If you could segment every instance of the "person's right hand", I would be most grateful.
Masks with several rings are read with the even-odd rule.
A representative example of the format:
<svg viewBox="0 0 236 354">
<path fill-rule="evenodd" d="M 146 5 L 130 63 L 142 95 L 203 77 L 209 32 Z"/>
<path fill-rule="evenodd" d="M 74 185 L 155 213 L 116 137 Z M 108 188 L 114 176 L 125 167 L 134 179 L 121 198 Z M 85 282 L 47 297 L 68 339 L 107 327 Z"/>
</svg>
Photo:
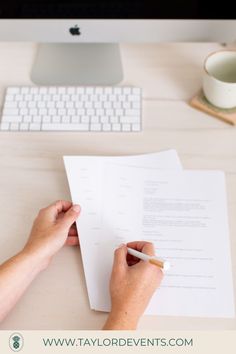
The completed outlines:
<svg viewBox="0 0 236 354">
<path fill-rule="evenodd" d="M 140 242 L 136 241 L 121 246 L 115 251 L 114 260 L 110 283 L 111 305 L 112 303 L 111 312 L 103 329 L 135 329 L 151 298 L 154 293 L 159 286 L 163 277 L 163 273 L 161 269 L 154 265 L 148 262 L 140 260 L 133 256 L 127 254 L 127 247 L 129 247 L 152 256 L 155 255 L 154 247 L 152 243 L 146 242 Z"/>
<path fill-rule="evenodd" d="M 70 201 L 59 200 L 40 210 L 38 215 L 34 222 L 29 238 L 22 252 L 25 255 L 33 255 L 35 259 L 39 259 L 42 264 L 42 268 L 46 268 L 55 254 L 65 245 L 78 245 L 79 243 L 77 231 L 75 226 L 75 222 L 79 216 L 81 209 L 79 205 L 73 205 Z"/>
</svg>

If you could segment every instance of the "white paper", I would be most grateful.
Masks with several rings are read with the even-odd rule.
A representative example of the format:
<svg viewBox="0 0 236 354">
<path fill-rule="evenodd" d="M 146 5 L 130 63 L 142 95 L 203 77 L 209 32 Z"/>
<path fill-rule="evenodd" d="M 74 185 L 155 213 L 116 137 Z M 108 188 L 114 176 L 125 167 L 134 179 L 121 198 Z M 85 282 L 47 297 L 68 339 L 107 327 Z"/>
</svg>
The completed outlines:
<svg viewBox="0 0 236 354">
<path fill-rule="evenodd" d="M 91 254 L 90 250 L 90 246 L 93 248 L 97 241 L 103 237 L 100 233 L 102 222 L 103 199 L 106 191 L 102 192 L 104 170 L 107 163 L 115 163 L 121 165 L 127 165 L 139 167 L 144 167 L 164 169 L 176 169 L 181 170 L 182 168 L 179 158 L 175 150 L 170 150 L 162 152 L 138 155 L 109 157 L 107 156 L 64 156 L 64 162 L 66 170 L 73 203 L 81 204 L 82 208 L 81 216 L 77 222 L 77 226 L 80 234 L 80 244 L 88 294 L 91 308 L 96 309 L 96 301 L 99 294 L 99 289 L 94 286 L 94 266 L 90 258 Z"/>
<path fill-rule="evenodd" d="M 234 304 L 227 210 L 224 173 L 217 171 L 186 171 L 180 172 L 158 171 L 143 169 L 137 169 L 134 176 L 134 168 L 116 166 L 112 164 L 106 170 L 104 183 L 106 190 L 106 197 L 104 201 L 102 238 L 93 249 L 94 262 L 99 265 L 95 272 L 103 289 L 108 289 L 108 270 L 112 263 L 112 257 L 108 257 L 101 262 L 98 262 L 99 255 L 105 248 L 105 254 L 111 255 L 114 248 L 120 243 L 135 240 L 146 240 L 155 243 L 156 255 L 167 260 L 171 263 L 171 269 L 166 273 L 160 289 L 155 294 L 151 301 L 146 313 L 151 314 L 178 316 L 222 317 L 234 317 Z M 108 290 L 96 293 L 96 308 L 102 310 L 108 310 L 109 297 Z M 93 286 L 98 287 L 96 281 Z"/>
<path fill-rule="evenodd" d="M 129 157 L 129 163 L 127 158 L 95 158 L 65 157 L 65 163 L 73 201 L 82 205 L 82 213 L 77 225 L 79 230 L 82 256 L 90 304 L 91 308 L 104 311 L 110 311 L 109 280 L 112 267 L 113 252 L 119 243 L 135 240 L 145 240 L 154 242 L 157 255 L 171 261 L 171 270 L 166 274 L 161 286 L 152 299 L 146 313 L 151 314 L 178 316 L 229 317 L 234 317 L 234 309 L 226 199 L 224 176 L 221 172 L 209 171 L 181 171 L 175 161 L 176 170 L 164 171 L 153 169 L 153 165 L 166 168 L 168 158 L 173 152 L 167 152 L 164 161 L 161 157 L 158 163 L 153 163 L 153 155 L 148 164 L 147 157 L 143 156 L 145 163 L 141 162 L 140 157 Z M 174 166 L 173 160 L 170 165 Z M 130 167 L 124 165 L 128 163 Z"/>
</svg>

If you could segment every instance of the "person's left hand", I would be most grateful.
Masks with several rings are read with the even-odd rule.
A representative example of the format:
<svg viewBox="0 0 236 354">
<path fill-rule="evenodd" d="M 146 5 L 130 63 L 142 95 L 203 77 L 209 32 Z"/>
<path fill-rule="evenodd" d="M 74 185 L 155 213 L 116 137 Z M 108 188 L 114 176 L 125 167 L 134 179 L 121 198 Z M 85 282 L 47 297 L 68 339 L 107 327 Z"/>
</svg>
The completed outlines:
<svg viewBox="0 0 236 354">
<path fill-rule="evenodd" d="M 60 200 L 47 207 L 40 210 L 38 215 L 34 222 L 28 241 L 25 246 L 23 252 L 29 253 L 39 257 L 42 261 L 44 269 L 48 265 L 51 259 L 65 244 L 70 245 L 78 245 L 79 241 L 75 223 L 76 219 L 79 217 L 81 209 L 79 205 L 72 205 L 71 202 Z"/>
</svg>

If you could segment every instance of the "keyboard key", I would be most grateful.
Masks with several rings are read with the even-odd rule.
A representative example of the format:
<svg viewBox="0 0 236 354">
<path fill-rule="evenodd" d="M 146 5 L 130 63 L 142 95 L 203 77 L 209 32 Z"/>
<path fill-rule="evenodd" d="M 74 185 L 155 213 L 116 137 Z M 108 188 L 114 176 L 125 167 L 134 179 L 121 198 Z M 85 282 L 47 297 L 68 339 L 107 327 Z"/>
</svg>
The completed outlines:
<svg viewBox="0 0 236 354">
<path fill-rule="evenodd" d="M 27 108 L 23 108 L 19 110 L 19 115 L 22 116 L 28 115 L 28 109 Z"/>
<path fill-rule="evenodd" d="M 111 117 L 110 118 L 110 122 L 113 123 L 119 123 L 119 118 L 115 116 Z"/>
<path fill-rule="evenodd" d="M 25 123 L 21 123 L 20 125 L 20 129 L 19 130 L 23 131 L 27 131 L 29 127 L 29 124 Z"/>
<path fill-rule="evenodd" d="M 33 116 L 38 115 L 38 110 L 39 109 L 33 108 L 29 110 L 29 115 Z"/>
<path fill-rule="evenodd" d="M 89 116 L 93 116 L 95 114 L 95 110 L 93 109 L 88 109 L 87 112 L 88 117 Z M 83 114 L 84 114 L 84 113 L 83 112 Z"/>
<path fill-rule="evenodd" d="M 123 108 L 126 109 L 130 109 L 131 107 L 131 103 L 129 102 L 123 102 L 122 105 Z M 136 101 L 135 103 L 137 103 Z M 134 106 L 134 103 L 133 104 Z"/>
<path fill-rule="evenodd" d="M 23 117 L 23 121 L 24 123 L 28 123 L 32 122 L 32 117 L 28 115 Z"/>
<path fill-rule="evenodd" d="M 94 107 L 97 109 L 101 109 L 102 107 L 102 103 L 100 102 L 95 102 Z"/>
<path fill-rule="evenodd" d="M 60 109 L 58 108 L 64 108 L 64 102 L 63 101 L 59 101 L 57 102 L 56 103 L 56 108 Z"/>
<path fill-rule="evenodd" d="M 25 98 L 24 96 L 25 101 L 32 101 L 33 97 L 31 94 L 27 94 L 26 96 L 25 94 Z"/>
<path fill-rule="evenodd" d="M 41 126 L 40 125 L 39 123 L 31 123 L 29 126 L 29 130 L 34 131 L 39 131 Z"/>
<path fill-rule="evenodd" d="M 131 89 L 132 88 L 126 87 L 124 89 L 124 94 L 127 95 L 131 94 Z"/>
<path fill-rule="evenodd" d="M 138 116 L 139 114 L 139 110 L 133 109 L 128 109 L 130 110 L 126 110 L 125 114 L 128 116 Z"/>
<path fill-rule="evenodd" d="M 64 87 L 59 87 L 58 89 L 58 93 L 61 94 L 65 94 L 66 92 L 66 88 Z"/>
<path fill-rule="evenodd" d="M 90 122 L 90 118 L 87 116 L 82 116 L 81 118 L 81 122 L 84 123 L 89 123 Z"/>
<path fill-rule="evenodd" d="M 140 95 L 141 93 L 141 92 L 140 88 L 133 88 L 132 91 L 133 94 L 136 95 Z"/>
<path fill-rule="evenodd" d="M 93 87 L 89 87 L 85 88 L 85 90 L 86 94 L 91 95 L 95 92 L 94 91 Z"/>
<path fill-rule="evenodd" d="M 113 106 L 115 109 L 119 109 L 123 108 L 122 105 L 122 103 L 120 102 L 114 102 Z M 128 108 L 130 108 L 129 106 Z M 104 105 L 105 107 L 105 104 Z"/>
<path fill-rule="evenodd" d="M 121 131 L 121 124 L 112 124 L 112 131 Z"/>
<path fill-rule="evenodd" d="M 66 106 L 65 104 L 66 108 L 74 108 L 74 102 L 70 101 L 66 102 Z M 81 106 L 76 106 L 76 108 L 82 108 L 83 106 L 81 102 L 80 105 Z M 77 105 L 77 102 L 75 102 L 75 105 Z"/>
<path fill-rule="evenodd" d="M 91 124 L 90 128 L 92 132 L 93 131 L 101 131 L 102 129 L 102 125 L 100 124 Z"/>
<path fill-rule="evenodd" d="M 116 95 L 120 95 L 122 92 L 122 91 L 121 87 L 116 87 L 114 88 L 114 92 Z"/>
<path fill-rule="evenodd" d="M 109 102 L 104 102 L 104 108 L 109 109 L 113 108 L 112 107 L 112 103 L 108 101 Z M 121 108 L 119 107 L 115 107 L 115 105 L 113 106 L 116 108 Z"/>
<path fill-rule="evenodd" d="M 67 92 L 69 95 L 77 93 L 76 92 L 76 88 L 74 87 L 69 87 L 67 90 Z"/>
<path fill-rule="evenodd" d="M 19 123 L 11 123 L 10 128 L 10 130 L 17 131 L 18 131 L 19 127 Z"/>
<path fill-rule="evenodd" d="M 77 94 L 84 94 L 85 90 L 86 89 L 82 87 L 78 87 L 76 91 L 77 91 Z"/>
<path fill-rule="evenodd" d="M 13 101 L 14 101 L 15 96 L 11 94 L 7 94 L 5 100 L 6 102 Z"/>
<path fill-rule="evenodd" d="M 66 109 L 58 109 L 58 115 L 62 116 L 67 114 L 67 113 Z"/>
<path fill-rule="evenodd" d="M 63 116 L 61 120 L 63 124 L 64 123 L 70 123 L 70 116 Z"/>
<path fill-rule="evenodd" d="M 43 95 L 47 94 L 48 90 L 47 87 L 40 87 L 39 89 L 39 93 L 41 94 L 45 94 Z"/>
<path fill-rule="evenodd" d="M 49 116 L 45 116 L 42 118 L 42 122 L 45 123 L 50 123 L 51 121 L 51 117 Z"/>
<path fill-rule="evenodd" d="M 3 123 L 9 123 L 7 122 L 12 123 L 17 123 L 22 121 L 22 120 L 21 116 L 7 116 L 5 115 L 2 120 Z"/>
<path fill-rule="evenodd" d="M 103 124 L 102 126 L 102 130 L 105 131 L 111 131 L 111 124 Z"/>
<path fill-rule="evenodd" d="M 41 121 L 41 117 L 39 116 L 34 116 L 33 119 L 33 123 L 40 123 Z"/>
<path fill-rule="evenodd" d="M 137 131 L 141 131 L 141 125 L 139 124 L 133 124 L 132 127 L 132 131 L 139 132 Z"/>
<path fill-rule="evenodd" d="M 101 120 L 101 123 L 105 123 L 105 124 L 109 122 L 109 117 L 105 116 L 102 116 L 100 120 Z"/>
<path fill-rule="evenodd" d="M 3 115 L 13 116 L 17 116 L 19 114 L 19 110 L 15 108 L 4 108 L 3 113 Z"/>
<path fill-rule="evenodd" d="M 6 108 L 17 108 L 17 102 L 11 101 L 7 102 L 9 101 L 7 101 L 4 106 Z"/>
<path fill-rule="evenodd" d="M 22 87 L 20 91 L 22 94 L 28 94 L 30 89 L 29 87 Z"/>
<path fill-rule="evenodd" d="M 96 111 L 96 115 L 101 116 L 103 116 L 105 112 L 104 111 L 103 109 L 97 109 Z"/>
<path fill-rule="evenodd" d="M 53 116 L 57 114 L 57 110 L 54 108 L 50 108 L 48 111 L 48 115 Z"/>
<path fill-rule="evenodd" d="M 99 123 L 99 118 L 95 116 L 91 117 L 91 123 Z"/>
<path fill-rule="evenodd" d="M 138 101 L 132 103 L 132 108 L 137 109 L 139 110 L 141 106 L 141 103 Z"/>
<path fill-rule="evenodd" d="M 74 109 L 68 109 L 67 114 L 73 116 L 76 114 L 76 110 Z"/>
<path fill-rule="evenodd" d="M 15 95 L 15 101 L 23 101 L 23 95 Z"/>
<path fill-rule="evenodd" d="M 131 128 L 130 124 L 123 124 L 122 127 L 122 131 L 130 131 L 131 129 Z"/>
<path fill-rule="evenodd" d="M 51 108 L 51 109 L 55 108 L 56 105 L 54 101 L 48 101 L 46 105 L 47 108 Z"/>
<path fill-rule="evenodd" d="M 133 116 L 135 117 L 120 117 L 120 123 L 125 123 L 123 124 L 128 123 L 138 123 L 140 121 L 139 117 Z"/>
<path fill-rule="evenodd" d="M 128 100 L 132 102 L 135 101 L 139 101 L 140 97 L 137 95 L 130 95 L 129 97 L 128 95 Z"/>
<path fill-rule="evenodd" d="M 56 94 L 57 92 L 57 88 L 55 87 L 51 87 L 48 89 L 48 93 L 51 94 Z"/>
<path fill-rule="evenodd" d="M 71 120 L 73 124 L 74 123 L 79 123 L 80 121 L 80 117 L 78 116 L 73 116 Z"/>
<path fill-rule="evenodd" d="M 89 129 L 89 125 L 87 124 L 42 124 L 42 130 L 47 131 L 88 131 Z"/>
<path fill-rule="evenodd" d="M 61 119 L 60 116 L 55 116 L 53 117 L 52 118 L 52 122 L 55 123 L 60 123 Z"/>
<path fill-rule="evenodd" d="M 36 108 L 37 105 L 36 102 L 32 101 L 28 103 L 28 108 Z M 20 102 L 19 104 L 19 108 L 20 107 L 24 108 L 25 107 L 21 105 L 26 102 Z"/>
<path fill-rule="evenodd" d="M 105 110 L 105 115 L 109 116 L 113 116 L 114 114 L 114 110 L 112 109 L 109 109 Z"/>
<path fill-rule="evenodd" d="M 16 94 L 20 93 L 20 88 L 18 87 L 10 87 L 9 89 L 8 87 L 7 93 L 10 94 Z"/>
<path fill-rule="evenodd" d="M 29 108 L 29 103 L 31 102 L 21 101 L 19 102 L 15 102 L 17 103 L 19 108 Z M 36 104 L 35 105 L 36 107 Z"/>
<path fill-rule="evenodd" d="M 10 124 L 11 123 L 1 123 L 0 126 L 0 130 L 5 131 L 9 130 Z"/>
<path fill-rule="evenodd" d="M 77 109 L 76 114 L 79 116 L 85 115 L 85 109 Z"/>
</svg>

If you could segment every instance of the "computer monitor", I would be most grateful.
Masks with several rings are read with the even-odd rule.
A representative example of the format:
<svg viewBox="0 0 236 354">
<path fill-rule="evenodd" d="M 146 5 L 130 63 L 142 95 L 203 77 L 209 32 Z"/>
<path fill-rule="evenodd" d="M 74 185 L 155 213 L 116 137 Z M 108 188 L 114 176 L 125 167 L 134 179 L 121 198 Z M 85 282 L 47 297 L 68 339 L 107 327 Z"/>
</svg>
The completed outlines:
<svg viewBox="0 0 236 354">
<path fill-rule="evenodd" d="M 175 41 L 212 41 L 225 42 L 234 41 L 236 37 L 236 22 L 233 1 L 227 0 L 220 2 L 209 0 L 178 0 L 172 1 L 156 0 L 10 0 L 0 0 L 0 40 L 9 41 L 31 41 L 39 43 L 38 52 L 32 71 L 32 80 L 38 84 L 58 85 L 63 84 L 114 84 L 122 81 L 122 65 L 120 57 L 119 43 L 126 42 L 152 42 Z"/>
</svg>

